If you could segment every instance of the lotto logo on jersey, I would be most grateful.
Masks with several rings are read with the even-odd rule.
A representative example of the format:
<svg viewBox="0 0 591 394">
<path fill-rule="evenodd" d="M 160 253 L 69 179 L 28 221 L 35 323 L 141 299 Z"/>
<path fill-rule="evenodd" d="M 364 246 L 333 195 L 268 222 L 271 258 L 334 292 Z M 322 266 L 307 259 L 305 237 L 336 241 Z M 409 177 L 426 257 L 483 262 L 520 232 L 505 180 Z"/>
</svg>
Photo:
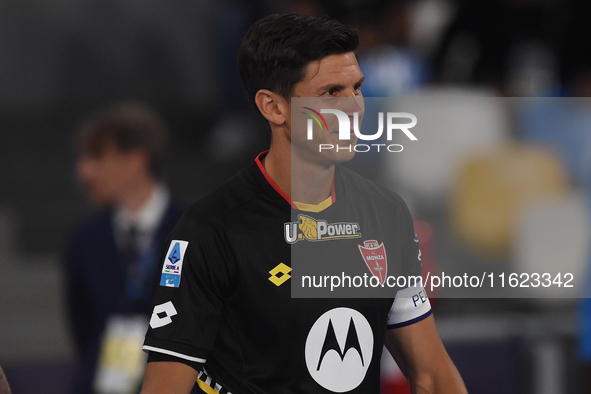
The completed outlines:
<svg viewBox="0 0 591 394">
<path fill-rule="evenodd" d="M 173 240 L 170 245 L 162 268 L 162 273 L 160 283 L 161 286 L 172 287 L 179 287 L 183 262 L 186 250 L 189 242 L 180 240 Z"/>
<path fill-rule="evenodd" d="M 301 240 L 316 241 L 323 241 L 327 240 L 357 238 L 361 236 L 359 223 L 354 222 L 346 222 L 330 223 L 321 219 L 318 220 L 306 215 L 298 214 L 298 222 L 288 222 L 284 224 L 284 236 L 287 243 L 293 244 Z"/>
</svg>

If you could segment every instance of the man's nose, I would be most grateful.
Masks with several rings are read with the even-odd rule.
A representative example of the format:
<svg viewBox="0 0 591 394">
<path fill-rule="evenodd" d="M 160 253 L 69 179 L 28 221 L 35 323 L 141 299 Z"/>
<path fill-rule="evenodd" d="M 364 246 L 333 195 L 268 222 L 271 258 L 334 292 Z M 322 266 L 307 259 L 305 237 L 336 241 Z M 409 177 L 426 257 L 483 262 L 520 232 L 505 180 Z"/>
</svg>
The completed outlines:
<svg viewBox="0 0 591 394">
<path fill-rule="evenodd" d="M 354 96 L 348 96 L 340 98 L 338 103 L 336 107 L 347 114 L 349 117 L 353 117 L 354 113 L 358 113 L 362 117 L 364 112 L 365 107 L 363 97 L 359 96 L 352 95 Z"/>
</svg>

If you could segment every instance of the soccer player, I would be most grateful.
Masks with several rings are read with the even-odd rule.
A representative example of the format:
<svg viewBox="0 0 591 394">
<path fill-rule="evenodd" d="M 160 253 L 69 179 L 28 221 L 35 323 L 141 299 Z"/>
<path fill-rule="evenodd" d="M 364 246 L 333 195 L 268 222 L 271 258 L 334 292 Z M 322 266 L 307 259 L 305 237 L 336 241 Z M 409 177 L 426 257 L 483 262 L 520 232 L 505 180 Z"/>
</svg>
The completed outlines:
<svg viewBox="0 0 591 394">
<path fill-rule="evenodd" d="M 291 97 L 328 97 L 361 99 L 360 89 L 363 79 L 355 54 L 359 39 L 353 30 L 326 17 L 291 15 L 272 15 L 255 23 L 244 37 L 238 56 L 238 71 L 250 100 L 270 125 L 272 135 L 270 151 L 261 153 L 254 162 L 222 187 L 190 208 L 173 232 L 163 260 L 161 279 L 144 346 L 149 355 L 142 393 L 189 393 L 195 384 L 205 393 L 380 393 L 380 358 L 384 343 L 408 379 L 413 393 L 466 393 L 465 385 L 443 346 L 436 329 L 428 300 L 422 295 L 413 302 L 408 296 L 391 298 L 319 299 L 292 298 L 289 285 L 293 251 L 313 245 L 334 245 L 329 249 L 349 259 L 358 259 L 360 270 L 367 270 L 359 253 L 363 247 L 387 255 L 389 272 L 407 275 L 421 274 L 420 253 L 409 211 L 399 196 L 337 165 L 352 158 L 353 153 L 346 150 L 321 154 L 302 132 L 292 129 Z M 319 225 L 344 224 L 346 236 L 336 239 L 320 239 Z M 337 134 L 325 130 L 315 142 L 338 143 Z M 416 287 L 397 291 L 418 291 Z M 335 261 L 323 260 L 328 265 Z"/>
</svg>

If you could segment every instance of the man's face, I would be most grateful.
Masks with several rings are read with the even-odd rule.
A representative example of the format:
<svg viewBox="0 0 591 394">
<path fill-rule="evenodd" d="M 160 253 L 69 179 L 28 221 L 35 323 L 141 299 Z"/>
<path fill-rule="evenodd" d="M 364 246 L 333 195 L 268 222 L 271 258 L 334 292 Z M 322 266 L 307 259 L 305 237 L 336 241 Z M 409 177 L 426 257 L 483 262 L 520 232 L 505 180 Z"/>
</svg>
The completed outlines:
<svg viewBox="0 0 591 394">
<path fill-rule="evenodd" d="M 128 190 L 130 181 L 134 177 L 137 172 L 137 151 L 122 151 L 111 144 L 107 144 L 98 154 L 84 153 L 78 159 L 76 171 L 77 179 L 86 187 L 90 197 L 97 205 L 116 204 L 126 192 Z"/>
<path fill-rule="evenodd" d="M 317 61 L 312 62 L 307 65 L 304 79 L 295 86 L 293 97 L 315 98 L 310 101 L 312 106 L 319 106 L 323 108 L 311 108 L 319 112 L 323 109 L 338 109 L 346 113 L 350 117 L 351 131 L 351 140 L 339 140 L 339 128 L 337 116 L 329 113 L 323 115 L 328 127 L 320 127 L 314 124 L 314 132 L 312 141 L 307 138 L 307 121 L 310 117 L 302 114 L 305 109 L 292 109 L 296 112 L 287 120 L 291 131 L 292 155 L 305 160 L 330 165 L 350 160 L 355 155 L 351 145 L 356 145 L 357 139 L 353 132 L 353 112 L 359 113 L 359 123 L 363 115 L 363 100 L 360 89 L 364 79 L 354 53 L 350 52 L 344 54 L 328 56 Z M 320 144 L 339 146 L 339 150 L 334 149 L 319 151 Z"/>
</svg>

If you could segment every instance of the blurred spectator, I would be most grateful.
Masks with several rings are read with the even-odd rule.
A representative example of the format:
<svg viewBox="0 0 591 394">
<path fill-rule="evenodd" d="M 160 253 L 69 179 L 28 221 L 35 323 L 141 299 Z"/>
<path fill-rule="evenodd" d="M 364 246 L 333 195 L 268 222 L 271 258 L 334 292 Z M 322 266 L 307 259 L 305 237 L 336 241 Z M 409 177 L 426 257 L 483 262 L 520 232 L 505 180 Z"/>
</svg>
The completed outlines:
<svg viewBox="0 0 591 394">
<path fill-rule="evenodd" d="M 242 38 L 250 26 L 257 20 L 266 15 L 281 11 L 278 3 L 273 6 L 264 0 L 224 0 L 217 2 L 217 12 L 215 22 L 214 54 L 217 66 L 217 77 L 219 81 L 217 89 L 222 92 L 222 110 L 229 111 L 250 110 L 247 98 L 243 92 L 236 68 L 235 54 L 237 53 Z"/>
<path fill-rule="evenodd" d="M 464 85 L 469 84 L 487 85 L 498 89 L 501 95 L 522 96 L 553 95 L 560 91 L 560 48 L 568 12 L 568 8 L 551 0 L 498 0 L 483 2 L 464 0 L 458 2 L 457 13 L 443 37 L 441 46 L 434 60 L 435 82 Z"/>
<path fill-rule="evenodd" d="M 166 139 L 164 122 L 150 109 L 138 103 L 124 103 L 106 109 L 97 113 L 78 130 L 77 137 L 78 159 L 76 176 L 87 189 L 91 198 L 100 208 L 100 213 L 77 227 L 70 238 L 66 253 L 67 303 L 71 328 L 78 358 L 72 392 L 82 394 L 105 391 L 96 388 L 112 387 L 109 392 L 119 392 L 122 386 L 140 384 L 133 379 L 141 379 L 145 359 L 138 345 L 138 352 L 126 351 L 123 358 L 117 356 L 120 349 L 135 331 L 143 337 L 152 308 L 152 302 L 158 278 L 160 254 L 168 235 L 182 214 L 181 208 L 171 200 L 169 189 L 160 181 L 159 173 Z M 118 375 L 121 369 L 127 369 L 128 374 Z"/>
<path fill-rule="evenodd" d="M 1 367 L 0 365 L 0 394 L 11 394 L 11 390 Z"/>
<path fill-rule="evenodd" d="M 410 42 L 411 26 L 411 2 L 406 0 L 373 0 L 364 2 L 373 7 L 373 11 L 368 13 L 357 22 L 360 36 L 360 46 L 359 61 L 360 67 L 366 78 L 362 91 L 365 96 L 384 97 L 404 96 L 417 89 L 427 81 L 429 69 L 425 59 L 414 49 Z M 352 15 L 365 15 L 358 10 L 352 10 Z"/>
<path fill-rule="evenodd" d="M 564 43 L 561 47 L 562 67 L 561 73 L 563 81 L 565 82 L 565 95 L 577 97 L 591 97 L 591 53 L 586 46 L 591 38 L 591 25 L 589 24 L 588 17 L 591 12 L 591 4 L 586 0 L 571 0 L 568 4 L 570 9 L 569 15 L 568 24 L 565 30 L 565 36 Z"/>
<path fill-rule="evenodd" d="M 217 88 L 222 98 L 220 111 L 214 122 L 206 147 L 207 160 L 216 164 L 217 167 L 224 166 L 235 166 L 240 169 L 245 161 L 249 161 L 254 152 L 265 150 L 268 145 L 268 135 L 260 132 L 261 127 L 266 126 L 262 122 L 262 118 L 253 112 L 240 82 L 236 68 L 236 54 L 240 45 L 242 38 L 248 29 L 254 22 L 267 15 L 284 11 L 282 2 L 269 2 L 265 0 L 222 0 L 217 2 L 217 11 L 213 39 L 215 50 L 210 53 L 216 65 L 218 83 Z"/>
</svg>

